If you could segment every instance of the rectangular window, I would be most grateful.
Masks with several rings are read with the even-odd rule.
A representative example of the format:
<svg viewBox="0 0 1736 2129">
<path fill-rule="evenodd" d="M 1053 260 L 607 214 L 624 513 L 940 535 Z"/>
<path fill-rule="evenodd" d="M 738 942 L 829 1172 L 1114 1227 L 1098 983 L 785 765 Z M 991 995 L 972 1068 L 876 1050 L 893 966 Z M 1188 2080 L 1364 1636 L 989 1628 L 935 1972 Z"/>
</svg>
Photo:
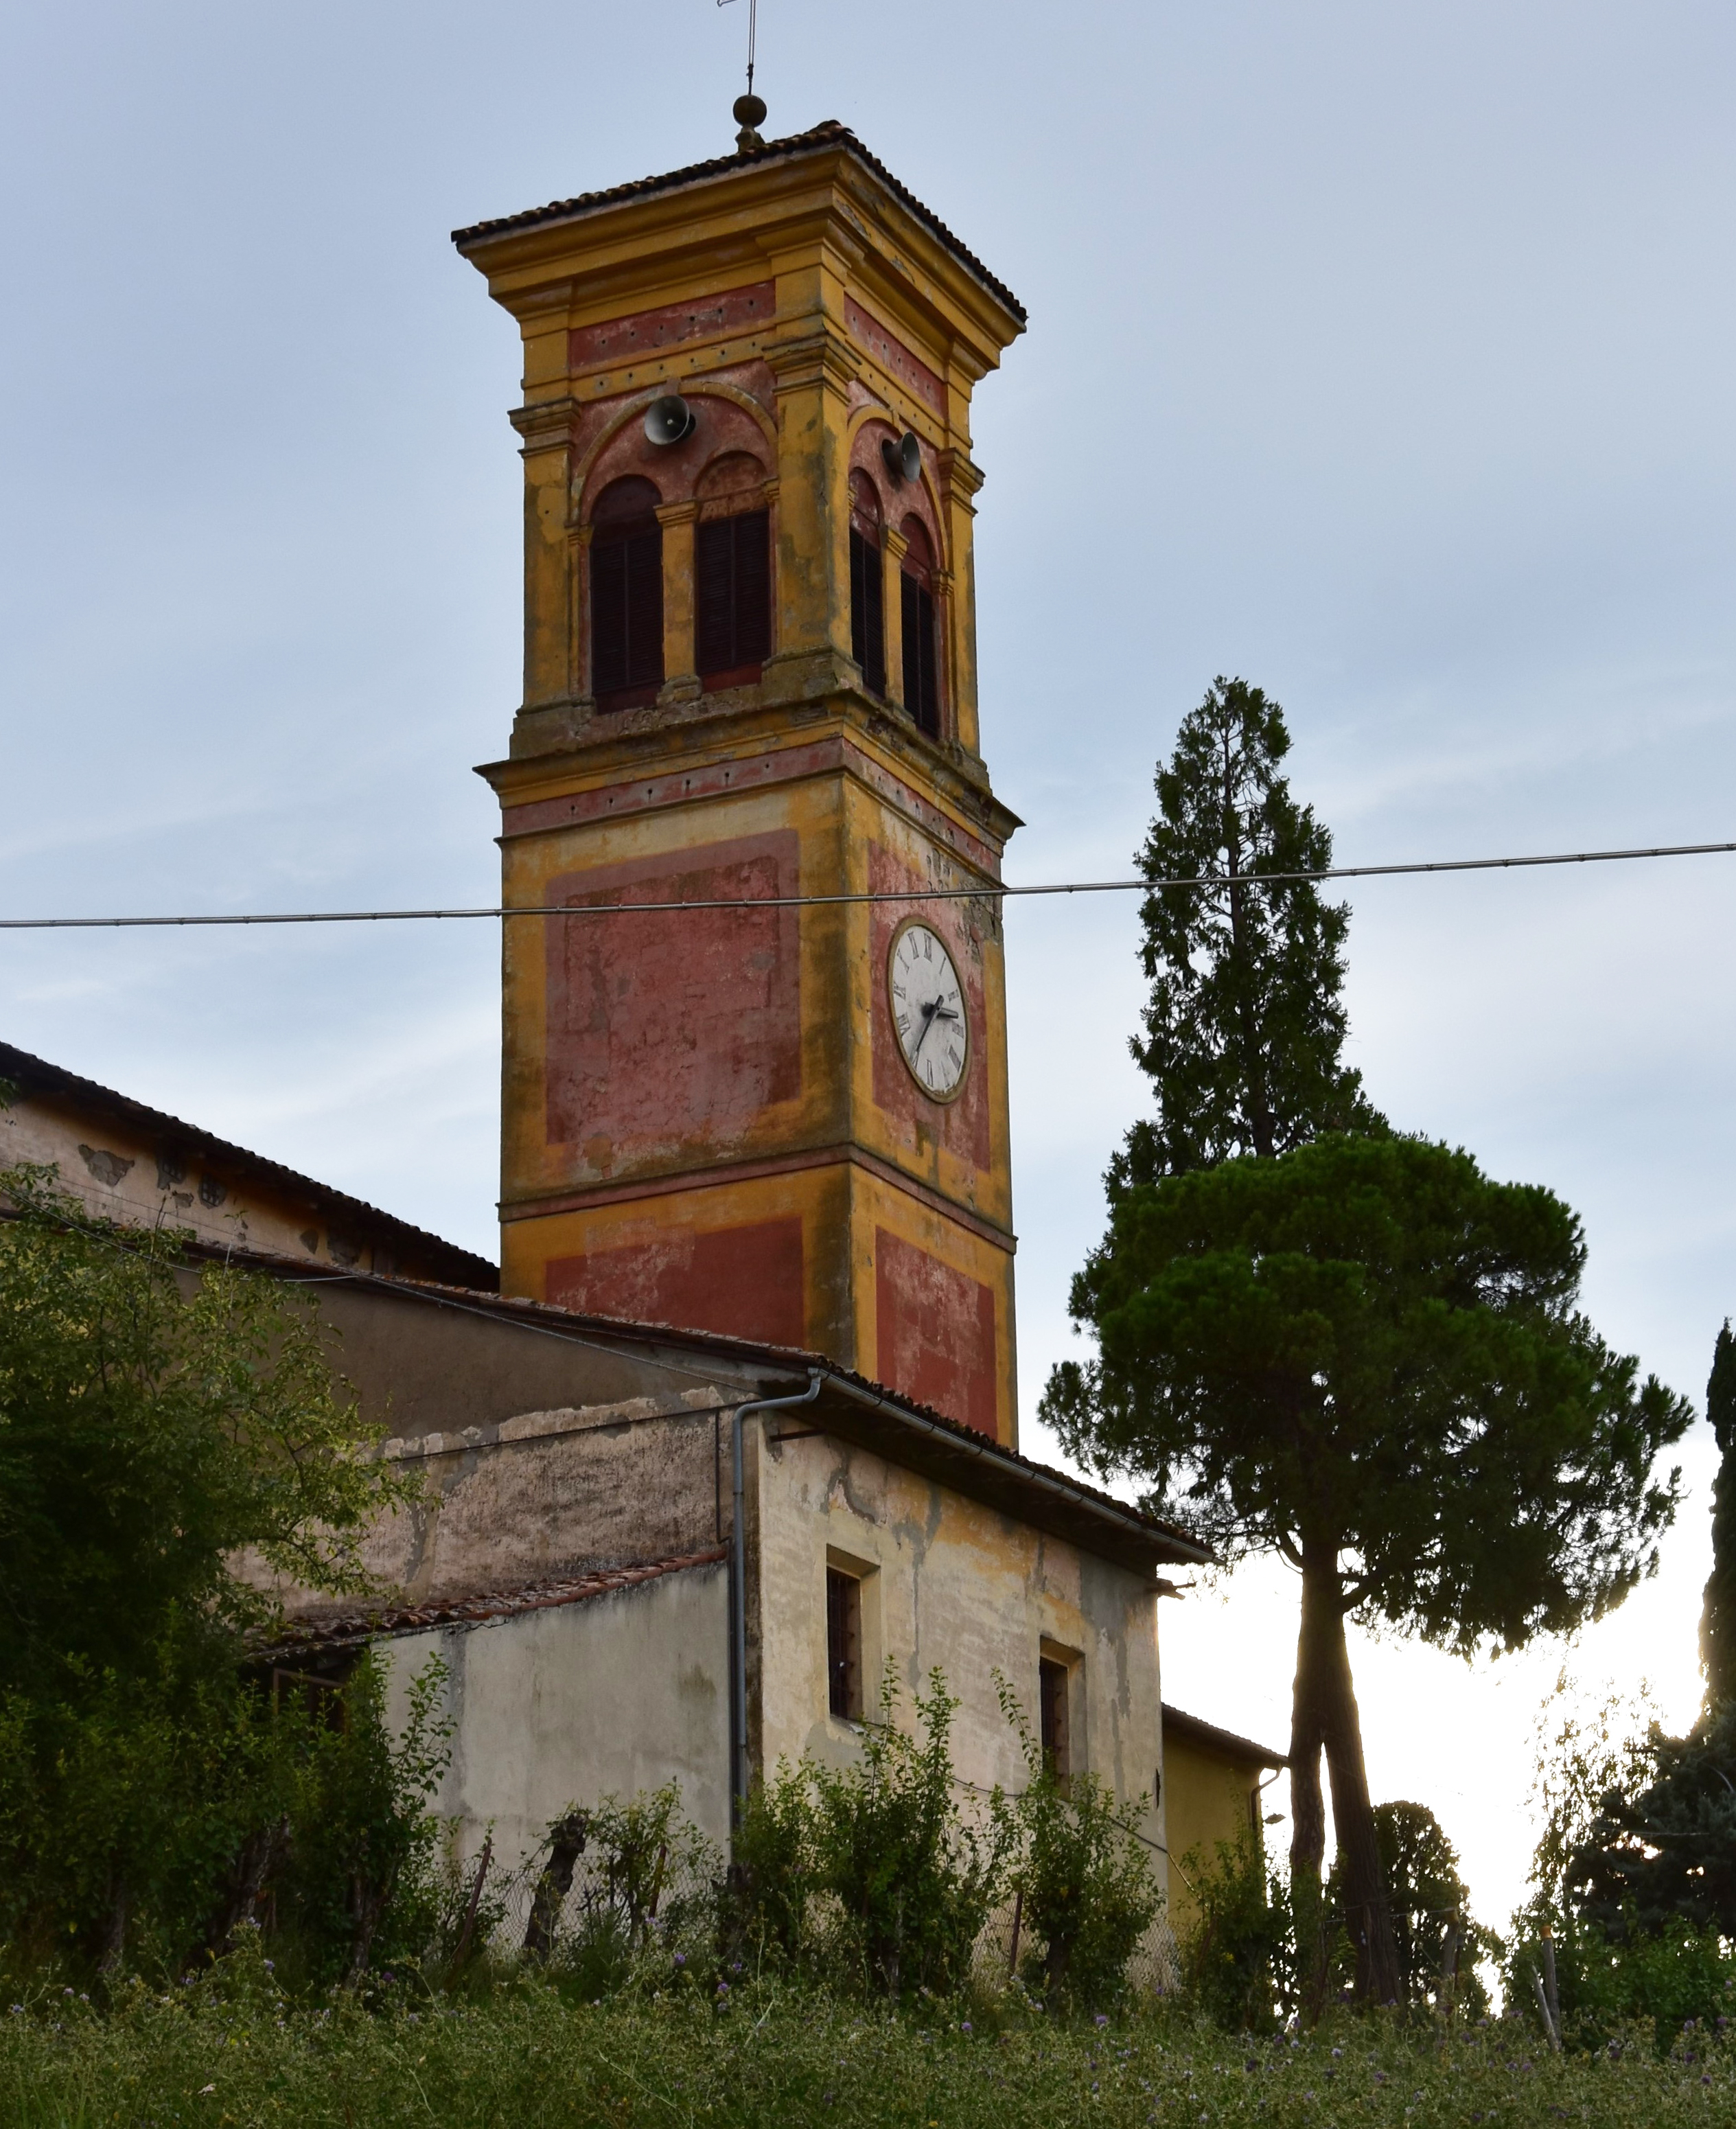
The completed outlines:
<svg viewBox="0 0 1736 2129">
<path fill-rule="evenodd" d="M 1039 1660 L 1039 1712 L 1040 1741 L 1045 1765 L 1064 1788 L 1071 1769 L 1068 1714 L 1068 1667 L 1061 1662 L 1045 1658 Z"/>
<path fill-rule="evenodd" d="M 884 697 L 887 683 L 884 638 L 884 606 L 882 551 L 878 538 L 871 538 L 853 526 L 849 532 L 852 651 L 871 693 Z"/>
<path fill-rule="evenodd" d="M 695 539 L 696 664 L 706 688 L 744 683 L 756 679 L 771 648 L 769 512 L 762 511 L 704 521 L 697 526 Z"/>
<path fill-rule="evenodd" d="M 860 1720 L 863 1712 L 861 1649 L 862 1636 L 861 1584 L 857 1578 L 830 1565 L 826 1571 L 826 1606 L 830 1712 L 839 1719 Z"/>
<path fill-rule="evenodd" d="M 663 679 L 662 530 L 654 520 L 598 528 L 591 550 L 591 580 L 593 690 L 602 708 L 621 708 L 652 699 Z"/>
<path fill-rule="evenodd" d="M 904 697 L 906 707 L 920 728 L 932 736 L 939 734 L 939 715 L 935 604 L 931 591 L 907 570 L 901 574 Z"/>
</svg>

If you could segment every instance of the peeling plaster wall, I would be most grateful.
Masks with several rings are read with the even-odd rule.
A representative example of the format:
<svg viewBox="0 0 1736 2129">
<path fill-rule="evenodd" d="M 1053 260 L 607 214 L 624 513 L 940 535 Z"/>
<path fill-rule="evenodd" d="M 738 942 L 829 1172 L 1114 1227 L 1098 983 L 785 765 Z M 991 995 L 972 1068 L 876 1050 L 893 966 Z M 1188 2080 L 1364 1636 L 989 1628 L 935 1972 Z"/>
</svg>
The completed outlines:
<svg viewBox="0 0 1736 2129">
<path fill-rule="evenodd" d="M 155 1130 L 79 1108 L 70 1101 L 40 1099 L 26 1093 L 10 1107 L 0 1108 L 0 1167 L 31 1163 L 55 1166 L 62 1188 L 94 1216 L 143 1228 L 160 1226 L 190 1230 L 203 1242 L 259 1250 L 297 1260 L 478 1285 L 488 1268 L 468 1255 L 362 1207 L 333 1209 L 311 1180 L 302 1198 L 232 1161 L 197 1150 L 178 1140 L 172 1118 Z"/>
<path fill-rule="evenodd" d="M 683 1570 L 621 1592 L 479 1626 L 407 1635 L 387 1643 L 389 1719 L 400 1729 L 407 1714 L 409 1680 L 435 1655 L 447 1665 L 444 1710 L 453 1723 L 451 1764 L 431 1807 L 438 1817 L 460 1821 L 455 1847 L 460 1860 L 476 1855 L 491 1828 L 499 1865 L 508 1870 L 534 1850 L 568 1806 L 680 1783 L 683 1812 L 720 1844 L 730 1833 L 726 1570 L 716 1565 Z"/>
<path fill-rule="evenodd" d="M 859 1750 L 857 1727 L 829 1713 L 825 1575 L 829 1560 L 862 1576 L 863 1685 L 870 1700 L 882 1665 L 891 1665 L 903 1698 L 900 1720 L 911 1721 L 910 1696 L 937 1666 L 960 1703 L 953 1739 L 957 1774 L 982 1788 L 1022 1789 L 1027 1779 L 1017 1740 L 999 1712 L 992 1674 L 1001 1671 L 1036 1725 L 1039 1652 L 1069 1658 L 1073 1765 L 1098 1774 L 1122 1798 L 1156 1793 L 1163 1749 L 1156 1590 L 1138 1574 L 1096 1559 L 866 1451 L 822 1436 L 776 1443 L 785 1427 L 749 1422 L 750 1526 L 750 1740 L 762 1768 L 808 1753 L 832 1764 L 846 1764 Z M 1161 1798 L 1143 1825 L 1149 1841 L 1166 1843 Z M 800 1414 L 773 1415 L 797 1432 Z M 1163 1884 L 1166 1857 L 1152 1858 Z"/>
<path fill-rule="evenodd" d="M 420 1465 L 425 1478 L 425 1501 L 378 1526 L 364 1549 L 369 1570 L 414 1605 L 579 1574 L 598 1567 L 674 1557 L 708 1548 L 721 1536 L 716 1393 L 698 1391 L 683 1398 L 523 1414 L 473 1442 L 442 1434 L 413 1443 L 388 1443 L 387 1454 Z"/>
</svg>

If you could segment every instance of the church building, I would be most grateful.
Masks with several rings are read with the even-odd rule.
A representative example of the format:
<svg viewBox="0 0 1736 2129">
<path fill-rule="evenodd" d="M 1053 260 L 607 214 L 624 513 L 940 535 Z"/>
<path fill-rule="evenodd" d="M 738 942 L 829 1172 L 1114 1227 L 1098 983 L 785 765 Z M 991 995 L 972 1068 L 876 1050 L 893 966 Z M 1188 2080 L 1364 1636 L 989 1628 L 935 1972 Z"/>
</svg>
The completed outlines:
<svg viewBox="0 0 1736 2129">
<path fill-rule="evenodd" d="M 1163 1705 L 1158 1618 L 1172 1570 L 1208 1559 L 1189 1536 L 1019 1453 L 1001 860 L 1018 820 L 993 793 L 978 732 L 972 396 L 1025 325 L 1013 293 L 843 126 L 831 122 L 714 160 L 463 229 L 454 241 L 521 336 L 526 607 L 523 694 L 503 756 L 482 769 L 501 804 L 503 1049 L 500 1269 L 17 1051 L 0 1144 L 55 1160 L 93 1210 L 193 1227 L 192 1247 L 311 1287 L 338 1365 L 425 1490 L 369 1542 L 380 1598 L 358 1609 L 289 1588 L 279 1670 L 310 1684 L 337 1679 L 364 1646 L 387 1648 L 397 1689 L 435 1652 L 444 1660 L 454 1760 L 434 1808 L 456 1824 L 460 1856 L 528 1857 L 569 1806 L 680 1780 L 687 1811 L 721 1841 L 750 1783 L 784 1758 L 847 1761 L 888 1673 L 907 1698 L 938 1668 L 961 1703 L 954 1738 L 961 1780 L 1018 1788 L 1024 1765 L 993 1682 L 1008 1680 L 1058 1764 L 1144 1802 L 1144 1834 L 1168 1884 L 1172 1827 L 1206 1844 L 1253 1825 L 1276 1755 Z"/>
</svg>

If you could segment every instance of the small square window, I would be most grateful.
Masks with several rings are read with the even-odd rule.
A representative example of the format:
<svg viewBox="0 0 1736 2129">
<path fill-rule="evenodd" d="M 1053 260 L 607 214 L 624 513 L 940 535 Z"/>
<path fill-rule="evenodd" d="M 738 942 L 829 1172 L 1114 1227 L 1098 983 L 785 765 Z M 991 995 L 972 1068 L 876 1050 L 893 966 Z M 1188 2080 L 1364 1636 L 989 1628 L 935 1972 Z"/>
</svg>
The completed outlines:
<svg viewBox="0 0 1736 2129">
<path fill-rule="evenodd" d="M 844 1720 L 860 1720 L 863 1712 L 861 1649 L 862 1644 L 861 1583 L 857 1578 L 829 1565 L 826 1573 L 826 1607 L 829 1701 L 831 1715 Z"/>
<path fill-rule="evenodd" d="M 1064 1663 L 1044 1657 L 1039 1660 L 1039 1707 L 1040 1740 L 1045 1765 L 1064 1790 L 1071 1769 L 1069 1743 L 1068 1668 Z"/>
</svg>

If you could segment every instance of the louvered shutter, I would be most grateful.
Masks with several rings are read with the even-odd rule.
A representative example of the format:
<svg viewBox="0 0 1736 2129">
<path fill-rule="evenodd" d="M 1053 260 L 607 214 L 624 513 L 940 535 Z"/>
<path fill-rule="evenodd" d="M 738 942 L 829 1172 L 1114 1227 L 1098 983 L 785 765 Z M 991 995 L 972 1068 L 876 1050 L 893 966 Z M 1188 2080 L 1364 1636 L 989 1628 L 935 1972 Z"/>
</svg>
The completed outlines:
<svg viewBox="0 0 1736 2129">
<path fill-rule="evenodd" d="M 591 559 L 591 588 L 594 693 L 600 697 L 619 691 L 627 685 L 628 654 L 627 630 L 627 550 L 624 541 L 593 544 Z"/>
<path fill-rule="evenodd" d="M 734 665 L 734 520 L 719 519 L 702 522 L 697 526 L 695 545 L 695 596 L 696 664 L 702 676 L 719 674 Z"/>
<path fill-rule="evenodd" d="M 939 728 L 936 612 L 932 593 L 925 587 L 918 586 L 917 603 L 920 690 L 920 706 L 916 713 L 918 726 L 931 736 L 938 736 Z"/>
<path fill-rule="evenodd" d="M 901 591 L 905 707 L 921 730 L 937 736 L 939 728 L 935 605 L 931 592 L 908 571 L 901 572 Z"/>
<path fill-rule="evenodd" d="M 710 683 L 739 683 L 752 678 L 769 654 L 771 645 L 769 533 L 768 512 L 763 511 L 702 522 L 697 529 L 695 546 L 696 660 L 700 674 Z"/>
<path fill-rule="evenodd" d="M 654 690 L 663 680 L 662 533 L 655 522 L 599 528 L 591 550 L 592 688 L 598 700 Z"/>
<path fill-rule="evenodd" d="M 853 526 L 850 534 L 852 650 L 870 691 L 881 696 L 886 693 L 882 557 L 880 545 Z"/>
<path fill-rule="evenodd" d="M 762 510 L 730 520 L 735 529 L 735 664 L 760 664 L 769 656 L 771 647 L 769 513 Z"/>
<path fill-rule="evenodd" d="M 654 525 L 649 529 L 634 533 L 624 543 L 627 551 L 627 588 L 628 688 L 659 685 L 663 677 L 663 633 L 662 530 Z"/>
</svg>

